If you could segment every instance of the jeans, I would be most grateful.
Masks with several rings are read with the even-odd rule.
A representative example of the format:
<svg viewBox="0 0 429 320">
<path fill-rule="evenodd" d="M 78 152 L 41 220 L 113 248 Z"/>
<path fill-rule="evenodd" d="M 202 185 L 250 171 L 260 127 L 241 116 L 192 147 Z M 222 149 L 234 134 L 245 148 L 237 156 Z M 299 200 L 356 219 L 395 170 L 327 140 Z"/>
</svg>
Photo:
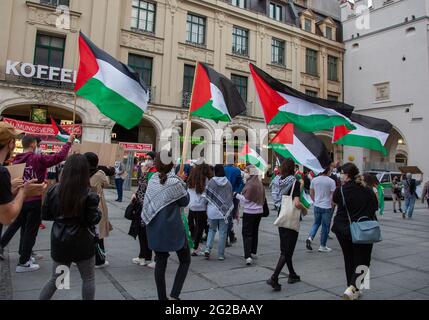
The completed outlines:
<svg viewBox="0 0 429 320">
<path fill-rule="evenodd" d="M 416 197 L 414 196 L 410 196 L 412 197 L 406 197 L 405 200 L 405 212 L 403 212 L 409 216 L 407 217 L 412 217 L 416 200 Z"/>
<path fill-rule="evenodd" d="M 81 261 L 76 263 L 82 279 L 82 300 L 95 300 L 95 261 L 94 257 L 90 258 L 91 259 Z M 51 279 L 47 282 L 43 288 L 40 293 L 39 300 L 50 300 L 56 291 L 57 289 L 56 283 L 57 279 L 62 273 L 56 274 L 57 267 L 61 266 L 65 266 L 70 269 L 71 263 L 62 263 L 54 261 L 53 264 L 52 275 Z"/>
<path fill-rule="evenodd" d="M 251 214 L 243 213 L 243 221 L 242 232 L 244 248 L 244 255 L 245 259 L 251 258 L 251 254 L 257 254 L 258 238 L 259 226 L 262 218 L 262 214 Z"/>
<path fill-rule="evenodd" d="M 309 234 L 309 237 L 313 240 L 315 237 L 320 226 L 322 226 L 321 235 L 321 245 L 322 247 L 326 247 L 326 245 L 329 233 L 332 217 L 333 213 L 333 209 L 327 209 L 316 207 L 314 207 L 314 216 L 315 220 L 313 225 Z"/>
<path fill-rule="evenodd" d="M 287 264 L 290 276 L 296 276 L 296 273 L 294 269 L 292 259 L 293 255 L 297 242 L 299 233 L 297 231 L 280 227 L 279 230 L 281 255 L 278 261 L 276 268 L 272 277 L 273 280 L 278 281 L 278 278 L 285 264 Z"/>
<path fill-rule="evenodd" d="M 351 240 L 340 237 L 337 236 L 340 246 L 341 246 L 344 258 L 346 275 L 347 282 L 347 286 L 353 285 L 355 288 L 360 289 L 361 285 L 360 283 L 356 283 L 357 279 L 361 276 L 362 272 L 358 267 L 364 266 L 369 270 L 373 245 L 371 244 L 353 244 Z"/>
<path fill-rule="evenodd" d="M 170 296 L 173 298 L 178 299 L 180 295 L 182 289 L 188 272 L 191 261 L 190 252 L 187 244 L 184 248 L 176 252 L 179 260 L 179 266 L 177 270 L 172 290 Z M 157 288 L 158 296 L 159 300 L 168 300 L 166 292 L 166 285 L 165 276 L 169 254 L 168 252 L 156 252 L 156 256 L 155 259 L 156 263 L 155 270 L 155 280 Z"/>
<path fill-rule="evenodd" d="M 120 178 L 115 178 L 115 183 L 117 191 L 118 196 L 118 200 L 121 201 L 122 201 L 123 195 L 123 187 L 124 179 Z"/>
<path fill-rule="evenodd" d="M 211 251 L 216 233 L 217 229 L 219 229 L 219 234 L 218 253 L 219 257 L 224 257 L 225 248 L 227 235 L 228 225 L 225 221 L 224 219 L 209 219 L 209 231 L 207 241 L 207 251 Z"/>
<path fill-rule="evenodd" d="M 151 261 L 152 259 L 152 251 L 148 246 L 147 234 L 145 226 L 141 226 L 139 229 L 138 238 L 139 238 L 140 250 L 139 257 L 140 259 L 144 259 L 147 261 Z"/>
<path fill-rule="evenodd" d="M 21 234 L 19 246 L 19 264 L 26 264 L 30 259 L 33 248 L 35 244 L 38 232 L 41 222 L 41 208 L 42 204 L 41 200 L 24 203 L 24 204 L 20 213 L 16 220 L 10 225 L 4 233 L 0 241 L 0 247 L 6 247 L 17 231 L 21 228 Z"/>
<path fill-rule="evenodd" d="M 195 211 L 189 210 L 189 217 L 188 215 L 190 230 L 191 228 L 191 222 L 192 224 L 192 229 L 191 234 L 194 244 L 194 250 L 197 250 L 201 241 L 203 234 L 205 228 L 207 224 L 207 216 L 206 211 Z"/>
</svg>

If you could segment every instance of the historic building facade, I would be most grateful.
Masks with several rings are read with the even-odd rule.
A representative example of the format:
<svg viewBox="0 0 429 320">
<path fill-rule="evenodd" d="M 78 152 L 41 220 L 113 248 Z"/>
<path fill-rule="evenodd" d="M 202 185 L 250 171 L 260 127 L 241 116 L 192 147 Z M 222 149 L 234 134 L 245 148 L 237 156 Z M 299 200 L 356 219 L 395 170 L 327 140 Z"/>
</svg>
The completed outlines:
<svg viewBox="0 0 429 320">
<path fill-rule="evenodd" d="M 0 8 L 0 115 L 24 121 L 41 121 L 50 116 L 67 123 L 71 121 L 75 109 L 76 121 L 82 125 L 82 141 L 140 143 L 158 150 L 171 139 L 167 129 L 176 128 L 183 136 L 183 123 L 186 119 L 196 62 L 204 62 L 233 80 L 249 109 L 229 124 L 193 118 L 193 130 L 201 128 L 209 130 L 216 144 L 223 145 L 224 140 L 216 134 L 216 130 L 230 129 L 257 130 L 257 144 L 263 149 L 276 128 L 266 128 L 249 72 L 249 63 L 253 63 L 284 83 L 309 94 L 333 100 L 343 101 L 343 51 L 341 23 L 328 15 L 306 7 L 306 1 L 206 0 L 10 0 L 1 0 Z M 96 107 L 81 98 L 75 99 L 72 89 L 78 62 L 78 31 L 85 33 L 95 44 L 139 72 L 151 92 L 150 106 L 140 125 L 131 131 L 124 130 L 99 113 Z M 342 159 L 342 148 L 331 145 L 331 132 L 321 133 L 335 160 Z M 216 161 L 222 161 L 222 152 L 216 152 Z"/>
</svg>

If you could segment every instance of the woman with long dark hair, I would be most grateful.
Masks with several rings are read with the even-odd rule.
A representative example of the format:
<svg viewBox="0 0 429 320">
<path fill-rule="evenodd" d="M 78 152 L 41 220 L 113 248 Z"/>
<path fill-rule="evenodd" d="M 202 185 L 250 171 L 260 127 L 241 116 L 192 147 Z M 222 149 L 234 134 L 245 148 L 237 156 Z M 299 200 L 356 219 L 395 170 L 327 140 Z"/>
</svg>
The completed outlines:
<svg viewBox="0 0 429 320">
<path fill-rule="evenodd" d="M 209 165 L 202 163 L 193 167 L 187 181 L 188 191 L 190 196 L 188 222 L 189 220 L 189 227 L 194 244 L 194 247 L 192 252 L 192 256 L 196 256 L 200 254 L 199 246 L 207 223 L 207 199 L 203 197 L 206 186 L 212 177 L 212 174 Z"/>
<path fill-rule="evenodd" d="M 298 238 L 299 232 L 288 228 L 279 227 L 280 245 L 281 254 L 274 272 L 270 279 L 267 280 L 267 284 L 271 286 L 276 291 L 281 291 L 281 286 L 278 281 L 279 276 L 285 264 L 287 265 L 289 272 L 288 283 L 290 284 L 295 283 L 300 281 L 300 276 L 298 276 L 294 269 L 292 259 Z M 307 210 L 300 201 L 301 186 L 299 182 L 295 177 L 295 162 L 291 159 L 286 159 L 282 161 L 280 169 L 280 179 L 276 181 L 276 189 L 279 193 L 277 205 L 281 211 L 281 200 L 283 195 L 287 195 L 292 196 L 294 206 L 298 209 L 300 209 L 303 215 L 307 215 Z"/>
<path fill-rule="evenodd" d="M 352 163 L 348 163 L 341 167 L 341 181 L 343 185 L 334 192 L 333 201 L 338 207 L 336 216 L 335 216 L 332 230 L 336 235 L 343 252 L 347 283 L 348 287 L 344 293 L 343 298 L 347 300 L 355 300 L 359 298 L 361 294 L 361 286 L 356 282 L 361 273 L 360 269 L 363 266 L 369 270 L 373 245 L 371 244 L 353 244 L 350 228 L 350 222 L 355 222 L 365 216 L 371 219 L 376 219 L 376 212 L 378 208 L 378 204 L 376 195 L 373 189 L 366 187 L 359 173 L 359 169 Z"/>
<path fill-rule="evenodd" d="M 186 186 L 182 179 L 175 175 L 172 170 L 174 166 L 170 154 L 158 153 L 155 160 L 155 166 L 158 172 L 153 175 L 148 184 L 144 200 L 142 214 L 142 219 L 146 226 L 148 242 L 149 248 L 155 251 L 155 279 L 159 300 L 168 300 L 166 289 L 165 275 L 169 253 L 175 251 L 179 260 L 179 267 L 176 274 L 172 290 L 170 296 L 170 300 L 178 300 L 186 278 L 191 261 L 190 252 L 184 225 L 181 214 L 181 209 L 187 206 L 189 202 L 189 196 L 186 190 Z"/>
<path fill-rule="evenodd" d="M 43 288 L 40 294 L 40 300 L 49 300 L 57 290 L 56 282 L 58 275 L 58 267 L 65 266 L 68 270 L 72 262 L 76 263 L 82 278 L 82 296 L 84 300 L 93 300 L 95 296 L 95 233 L 95 226 L 101 221 L 101 214 L 99 208 L 99 196 L 90 190 L 90 175 L 88 162 L 85 156 L 77 154 L 69 157 L 66 162 L 59 183 L 50 188 L 45 199 L 42 210 L 42 220 L 54 221 L 51 233 L 51 256 L 53 260 L 52 277 Z"/>
</svg>

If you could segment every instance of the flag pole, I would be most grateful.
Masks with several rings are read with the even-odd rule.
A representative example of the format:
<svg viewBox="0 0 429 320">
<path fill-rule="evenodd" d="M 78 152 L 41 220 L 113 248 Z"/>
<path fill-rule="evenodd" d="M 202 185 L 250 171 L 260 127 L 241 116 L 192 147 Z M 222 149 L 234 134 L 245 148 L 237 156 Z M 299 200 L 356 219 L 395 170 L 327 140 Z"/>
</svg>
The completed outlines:
<svg viewBox="0 0 429 320">
<path fill-rule="evenodd" d="M 199 62 L 197 61 L 194 73 L 194 78 L 191 96 L 189 106 L 187 119 L 186 123 L 186 127 L 184 135 L 184 140 L 182 150 L 181 162 L 180 166 L 179 175 L 183 175 L 184 171 L 185 162 L 187 157 L 188 147 L 189 142 L 191 134 L 192 117 L 191 112 L 191 105 L 193 97 L 195 86 L 196 78 Z"/>
</svg>

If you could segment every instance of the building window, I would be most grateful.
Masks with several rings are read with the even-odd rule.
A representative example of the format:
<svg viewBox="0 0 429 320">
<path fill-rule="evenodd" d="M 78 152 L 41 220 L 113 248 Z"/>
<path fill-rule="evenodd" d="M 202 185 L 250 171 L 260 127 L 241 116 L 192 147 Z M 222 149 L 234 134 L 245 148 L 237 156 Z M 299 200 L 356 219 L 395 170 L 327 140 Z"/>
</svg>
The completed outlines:
<svg viewBox="0 0 429 320">
<path fill-rule="evenodd" d="M 280 21 L 282 20 L 282 6 L 278 5 L 274 3 L 270 3 L 270 18 L 275 20 Z"/>
<path fill-rule="evenodd" d="M 328 56 L 328 80 L 334 81 L 338 81 L 338 57 Z"/>
<path fill-rule="evenodd" d="M 318 52 L 314 50 L 310 49 L 306 49 L 306 73 L 311 75 L 318 76 L 318 67 L 317 60 Z"/>
<path fill-rule="evenodd" d="M 195 70 L 195 66 L 191 65 L 186 65 L 185 63 L 184 68 L 183 88 L 182 101 L 182 105 L 183 107 L 187 107 L 189 106 L 192 92 L 194 79 Z"/>
<path fill-rule="evenodd" d="M 47 35 L 38 33 L 36 37 L 36 43 L 34 61 L 34 65 L 41 65 L 54 67 L 63 68 L 64 57 L 65 43 L 66 38 L 51 36 Z"/>
<path fill-rule="evenodd" d="M 305 91 L 306 95 L 313 97 L 318 97 L 318 92 L 316 91 L 306 89 L 308 90 Z"/>
<path fill-rule="evenodd" d="M 306 18 L 304 21 L 304 30 L 310 32 L 312 32 L 312 22 L 311 20 Z"/>
<path fill-rule="evenodd" d="M 58 6 L 62 5 L 65 6 L 69 6 L 69 0 L 40 0 L 40 3 L 43 4 L 57 7 Z"/>
<path fill-rule="evenodd" d="M 330 27 L 326 27 L 326 38 L 330 40 L 334 39 L 332 37 L 332 28 Z"/>
<path fill-rule="evenodd" d="M 338 96 L 334 95 L 328 95 L 327 100 L 329 101 L 333 101 L 337 102 L 338 100 Z"/>
<path fill-rule="evenodd" d="M 246 0 L 232 0 L 231 4 L 234 6 L 235 6 L 245 9 L 247 6 Z"/>
<path fill-rule="evenodd" d="M 147 87 L 151 87 L 152 83 L 152 74 L 153 62 L 153 58 L 149 57 L 146 57 L 133 54 L 129 54 L 128 63 L 129 67 L 130 67 L 140 74 L 140 76 L 144 83 Z"/>
<path fill-rule="evenodd" d="M 248 44 L 249 40 L 248 35 L 248 30 L 233 26 L 233 43 L 232 52 L 235 54 L 241 55 L 248 56 Z"/>
<path fill-rule="evenodd" d="M 132 5 L 132 9 L 131 28 L 147 32 L 154 33 L 155 29 L 155 20 L 156 8 L 155 4 L 150 2 L 138 0 L 133 0 Z"/>
<path fill-rule="evenodd" d="M 231 81 L 233 82 L 241 96 L 244 102 L 247 103 L 247 99 L 248 83 L 248 78 L 245 76 L 236 75 L 232 74 L 231 77 Z"/>
<path fill-rule="evenodd" d="M 204 45 L 205 43 L 205 39 L 206 19 L 203 17 L 197 16 L 192 14 L 188 14 L 187 19 L 187 30 L 186 28 L 187 36 L 187 42 L 200 45 Z"/>
<path fill-rule="evenodd" d="M 285 65 L 285 41 L 280 40 L 273 38 L 272 41 L 272 63 L 274 64 Z"/>
</svg>

